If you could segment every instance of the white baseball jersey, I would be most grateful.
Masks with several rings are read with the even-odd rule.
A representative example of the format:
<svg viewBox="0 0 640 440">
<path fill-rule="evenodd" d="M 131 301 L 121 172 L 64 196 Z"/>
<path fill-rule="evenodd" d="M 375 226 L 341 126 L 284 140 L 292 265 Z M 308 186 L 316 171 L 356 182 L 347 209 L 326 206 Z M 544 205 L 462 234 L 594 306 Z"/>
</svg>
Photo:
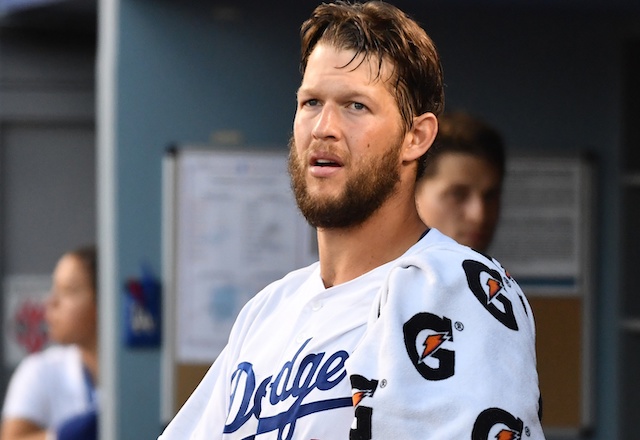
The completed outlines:
<svg viewBox="0 0 640 440">
<path fill-rule="evenodd" d="M 5 399 L 2 414 L 3 418 L 18 418 L 28 420 L 44 428 L 53 430 L 66 420 L 74 416 L 84 413 L 93 409 L 96 402 L 93 387 L 88 384 L 85 375 L 79 349 L 73 345 L 62 346 L 54 345 L 41 352 L 32 354 L 23 359 L 11 378 Z"/>
<path fill-rule="evenodd" d="M 530 308 L 518 286 L 497 262 L 458 244 L 433 229 L 401 257 L 351 281 L 328 289 L 322 283 L 318 263 L 291 273 L 265 288 L 244 307 L 235 323 L 228 344 L 196 390 L 161 436 L 160 440 L 267 439 L 335 440 L 340 439 L 447 439 L 544 438 L 537 415 L 539 394 L 536 369 L 534 324 Z"/>
</svg>

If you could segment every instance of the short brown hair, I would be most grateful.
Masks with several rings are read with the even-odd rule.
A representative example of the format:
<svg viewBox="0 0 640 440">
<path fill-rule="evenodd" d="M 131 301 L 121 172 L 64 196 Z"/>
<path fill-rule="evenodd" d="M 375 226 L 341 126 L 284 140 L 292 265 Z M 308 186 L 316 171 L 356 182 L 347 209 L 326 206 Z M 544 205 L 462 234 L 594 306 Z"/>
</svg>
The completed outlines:
<svg viewBox="0 0 640 440">
<path fill-rule="evenodd" d="M 503 138 L 497 130 L 482 119 L 463 111 L 454 111 L 456 112 L 445 113 L 439 117 L 439 129 L 433 145 L 426 154 L 426 165 L 423 176 L 427 177 L 432 176 L 436 173 L 438 160 L 442 155 L 449 153 L 456 153 L 465 154 L 484 159 L 488 163 L 499 173 L 501 182 L 504 178 L 506 157 Z"/>
</svg>

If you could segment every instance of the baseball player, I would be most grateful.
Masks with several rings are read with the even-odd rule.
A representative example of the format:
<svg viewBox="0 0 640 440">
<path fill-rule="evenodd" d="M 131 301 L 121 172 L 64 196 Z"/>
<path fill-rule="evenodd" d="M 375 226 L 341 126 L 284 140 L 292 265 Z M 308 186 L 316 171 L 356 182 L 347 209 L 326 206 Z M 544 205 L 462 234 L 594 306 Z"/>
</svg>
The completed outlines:
<svg viewBox="0 0 640 440">
<path fill-rule="evenodd" d="M 290 150 L 289 168 L 298 207 L 318 233 L 319 262 L 292 272 L 259 292 L 242 310 L 233 328 L 227 345 L 196 390 L 161 436 L 162 440 L 207 439 L 317 439 L 448 439 L 544 438 L 538 416 L 538 397 L 533 318 L 527 301 L 514 280 L 495 260 L 462 246 L 421 222 L 414 200 L 416 178 L 424 169 L 423 157 L 437 133 L 437 118 L 444 106 L 442 71 L 436 49 L 424 30 L 394 6 L 374 1 L 362 4 L 336 3 L 319 5 L 302 27 L 301 82 Z"/>
</svg>

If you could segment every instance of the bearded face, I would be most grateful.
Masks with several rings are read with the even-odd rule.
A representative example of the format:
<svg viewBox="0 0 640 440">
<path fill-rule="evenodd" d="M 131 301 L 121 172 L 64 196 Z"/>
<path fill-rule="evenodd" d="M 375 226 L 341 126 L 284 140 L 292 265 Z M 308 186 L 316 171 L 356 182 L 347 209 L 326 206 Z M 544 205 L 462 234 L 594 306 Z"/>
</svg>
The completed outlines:
<svg viewBox="0 0 640 440">
<path fill-rule="evenodd" d="M 401 142 L 401 138 L 382 155 L 368 156 L 358 163 L 349 162 L 349 176 L 340 194 L 336 196 L 331 196 L 320 194 L 310 194 L 307 183 L 308 169 L 308 162 L 305 158 L 298 155 L 293 136 L 289 143 L 290 150 L 288 165 L 292 188 L 300 211 L 311 225 L 317 228 L 346 228 L 359 225 L 369 218 L 394 192 L 400 179 L 399 162 Z"/>
</svg>

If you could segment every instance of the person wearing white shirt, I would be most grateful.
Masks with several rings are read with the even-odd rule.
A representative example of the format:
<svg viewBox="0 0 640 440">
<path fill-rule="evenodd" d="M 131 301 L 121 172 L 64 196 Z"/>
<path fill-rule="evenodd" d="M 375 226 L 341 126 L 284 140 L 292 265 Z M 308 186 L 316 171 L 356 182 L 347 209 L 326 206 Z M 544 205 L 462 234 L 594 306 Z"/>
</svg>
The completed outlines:
<svg viewBox="0 0 640 440">
<path fill-rule="evenodd" d="M 90 440 L 96 438 L 97 426 L 97 403 L 96 386 L 98 377 L 97 339 L 96 248 L 88 246 L 65 253 L 58 262 L 54 271 L 51 292 L 46 305 L 46 317 L 50 340 L 55 344 L 41 352 L 29 355 L 21 362 L 11 378 L 3 406 L 0 433 L 1 440 L 36 440 L 40 439 L 79 440 Z"/>
</svg>

